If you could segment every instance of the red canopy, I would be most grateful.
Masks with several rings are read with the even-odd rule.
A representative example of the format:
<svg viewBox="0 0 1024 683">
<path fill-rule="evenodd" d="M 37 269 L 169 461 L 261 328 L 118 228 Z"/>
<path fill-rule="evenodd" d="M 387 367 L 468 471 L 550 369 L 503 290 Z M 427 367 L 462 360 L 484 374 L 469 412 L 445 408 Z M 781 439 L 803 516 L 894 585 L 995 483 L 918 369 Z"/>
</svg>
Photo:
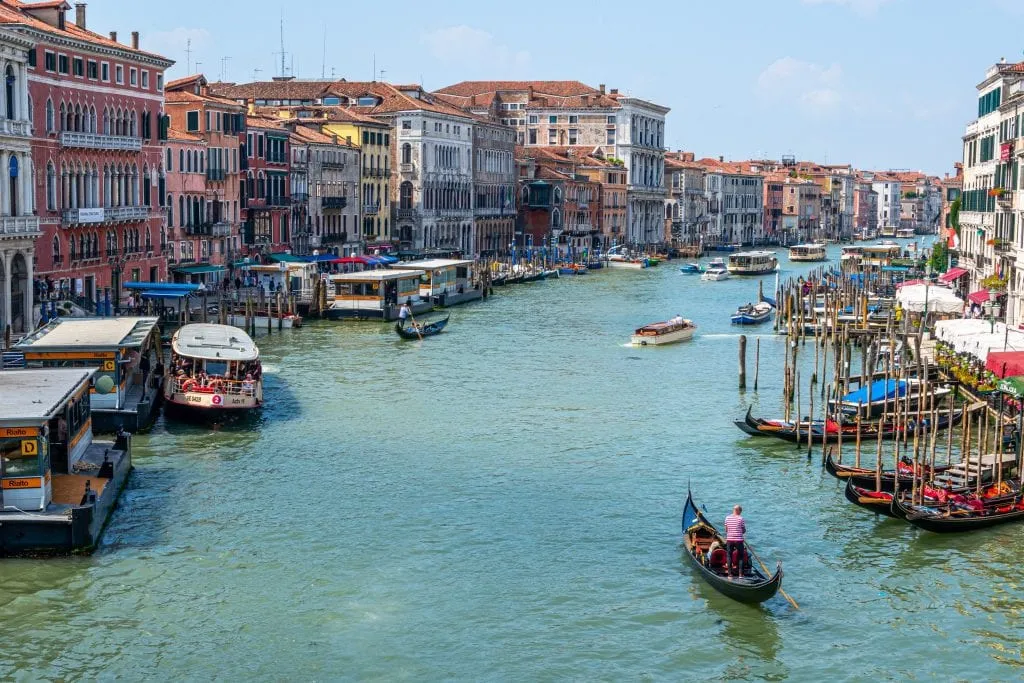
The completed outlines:
<svg viewBox="0 0 1024 683">
<path fill-rule="evenodd" d="M 966 269 L 954 267 L 938 277 L 938 281 L 945 283 L 950 283 L 968 273 Z"/>
<path fill-rule="evenodd" d="M 972 303 L 979 304 L 983 304 L 990 300 L 989 290 L 981 289 L 983 290 L 978 290 L 968 295 L 968 300 Z"/>
<path fill-rule="evenodd" d="M 332 260 L 332 263 L 345 264 L 364 264 L 367 262 L 361 257 L 348 256 Z"/>
<path fill-rule="evenodd" d="M 896 285 L 897 289 L 905 286 L 922 285 L 932 284 L 920 279 L 913 280 L 905 281 Z"/>
<path fill-rule="evenodd" d="M 999 352 L 993 351 L 988 354 L 986 361 L 986 368 L 1001 378 L 1024 375 L 1024 351 L 1011 351 Z"/>
</svg>

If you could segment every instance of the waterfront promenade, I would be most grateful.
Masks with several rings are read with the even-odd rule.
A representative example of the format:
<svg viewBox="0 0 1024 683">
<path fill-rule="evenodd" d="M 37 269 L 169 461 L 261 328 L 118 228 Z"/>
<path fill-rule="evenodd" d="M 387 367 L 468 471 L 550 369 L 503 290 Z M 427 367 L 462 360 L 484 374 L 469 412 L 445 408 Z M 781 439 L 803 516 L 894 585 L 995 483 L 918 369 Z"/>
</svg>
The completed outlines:
<svg viewBox="0 0 1024 683">
<path fill-rule="evenodd" d="M 509 288 L 484 303 L 454 309 L 451 331 L 426 342 L 400 342 L 387 324 L 317 324 L 261 338 L 268 407 L 250 421 L 209 429 L 162 421 L 135 441 L 135 472 L 97 555 L 42 563 L 20 560 L 0 562 L 0 618 L 9 623 L 0 678 L 27 669 L 41 676 L 240 678 L 547 680 L 573 678 L 598 679 L 771 677 L 813 680 L 850 677 L 948 678 L 953 671 L 996 679 L 1014 678 L 1015 669 L 995 647 L 1019 650 L 1022 640 L 1009 611 L 997 610 L 1014 586 L 1016 526 L 958 538 L 928 535 L 898 523 L 881 523 L 843 500 L 836 482 L 791 445 L 748 440 L 730 424 L 753 401 L 756 414 L 780 412 L 782 337 L 763 336 L 759 392 L 736 390 L 736 331 L 727 320 L 732 308 L 756 296 L 756 278 L 704 283 L 665 265 L 642 272 L 615 271 Z M 699 581 L 680 554 L 679 519 L 688 481 L 716 520 L 741 501 L 761 558 L 785 561 L 786 589 L 803 608 L 796 613 L 780 598 L 760 609 L 740 609 Z M 701 325 L 694 342 L 658 349 L 626 348 L 633 327 L 679 312 Z"/>
</svg>

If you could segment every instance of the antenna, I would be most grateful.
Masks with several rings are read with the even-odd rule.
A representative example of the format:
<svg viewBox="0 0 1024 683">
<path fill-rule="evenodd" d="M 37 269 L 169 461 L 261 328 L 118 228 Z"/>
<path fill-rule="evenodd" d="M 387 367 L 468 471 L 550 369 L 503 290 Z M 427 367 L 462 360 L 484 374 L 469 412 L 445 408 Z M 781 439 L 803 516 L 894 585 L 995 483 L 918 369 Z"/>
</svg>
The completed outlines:
<svg viewBox="0 0 1024 683">
<path fill-rule="evenodd" d="M 186 70 L 188 74 L 192 74 L 191 67 L 191 52 L 192 54 L 191 45 L 191 39 L 189 38 L 186 42 L 186 47 L 185 51 L 186 53 L 187 65 Z"/>
<path fill-rule="evenodd" d="M 226 75 L 226 63 L 232 58 L 229 56 L 223 56 L 221 59 L 221 72 L 220 79 L 222 82 L 225 81 Z"/>
<path fill-rule="evenodd" d="M 326 65 L 326 58 L 327 36 L 326 26 L 324 32 L 323 38 L 322 57 L 322 62 L 321 79 L 325 79 Z"/>
<path fill-rule="evenodd" d="M 281 58 L 281 76 L 286 76 L 286 66 L 284 44 L 283 21 L 283 9 L 281 10 L 280 29 L 280 36 Z"/>
<path fill-rule="evenodd" d="M 380 69 L 379 74 L 379 80 L 384 83 L 384 75 L 387 71 L 384 69 Z"/>
<path fill-rule="evenodd" d="M 253 91 L 252 106 L 252 110 L 255 111 L 256 101 L 257 78 L 259 73 L 262 71 L 260 68 L 254 68 L 253 73 Z"/>
<path fill-rule="evenodd" d="M 371 78 L 371 82 L 375 79 L 377 71 L 376 68 L 376 64 L 375 53 L 373 53 L 373 68 Z"/>
</svg>

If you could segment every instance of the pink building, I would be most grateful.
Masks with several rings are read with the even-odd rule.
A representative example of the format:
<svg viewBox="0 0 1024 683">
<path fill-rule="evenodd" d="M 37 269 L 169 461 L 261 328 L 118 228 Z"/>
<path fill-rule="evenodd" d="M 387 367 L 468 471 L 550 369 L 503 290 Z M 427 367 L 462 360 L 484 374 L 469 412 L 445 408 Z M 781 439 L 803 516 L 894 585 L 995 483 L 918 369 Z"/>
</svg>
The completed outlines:
<svg viewBox="0 0 1024 683">
<path fill-rule="evenodd" d="M 73 23 L 66 19 L 70 4 L 50 1 L 32 4 L 0 3 L 0 23 L 39 42 L 29 55 L 29 108 L 33 115 L 34 196 L 42 234 L 37 251 L 38 273 L 94 301 L 106 297 L 119 302 L 123 280 L 163 280 L 167 271 L 158 247 L 162 218 L 158 205 L 161 158 L 160 138 L 163 103 L 163 72 L 174 62 L 139 49 L 139 33 L 132 33 L 130 45 L 119 43 L 115 32 L 107 38 L 86 29 L 85 4 L 77 4 Z"/>
<path fill-rule="evenodd" d="M 169 128 L 164 164 L 166 180 L 167 232 L 167 248 L 168 266 L 174 281 L 215 283 L 224 273 L 210 266 L 223 265 L 223 257 L 212 245 L 212 217 L 208 215 L 206 170 L 207 142 L 201 135 Z"/>
</svg>

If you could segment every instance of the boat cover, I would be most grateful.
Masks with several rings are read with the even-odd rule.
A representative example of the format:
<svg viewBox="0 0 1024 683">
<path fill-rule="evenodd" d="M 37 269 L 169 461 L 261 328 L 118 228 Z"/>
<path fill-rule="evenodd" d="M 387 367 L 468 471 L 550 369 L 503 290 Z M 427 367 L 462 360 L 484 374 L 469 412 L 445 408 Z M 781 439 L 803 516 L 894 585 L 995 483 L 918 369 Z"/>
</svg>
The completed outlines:
<svg viewBox="0 0 1024 683">
<path fill-rule="evenodd" d="M 870 402 L 905 396 L 907 383 L 902 380 L 891 380 L 876 380 L 869 385 L 847 394 L 843 399 L 843 403 L 854 404 L 860 403 L 866 405 Z"/>
</svg>

